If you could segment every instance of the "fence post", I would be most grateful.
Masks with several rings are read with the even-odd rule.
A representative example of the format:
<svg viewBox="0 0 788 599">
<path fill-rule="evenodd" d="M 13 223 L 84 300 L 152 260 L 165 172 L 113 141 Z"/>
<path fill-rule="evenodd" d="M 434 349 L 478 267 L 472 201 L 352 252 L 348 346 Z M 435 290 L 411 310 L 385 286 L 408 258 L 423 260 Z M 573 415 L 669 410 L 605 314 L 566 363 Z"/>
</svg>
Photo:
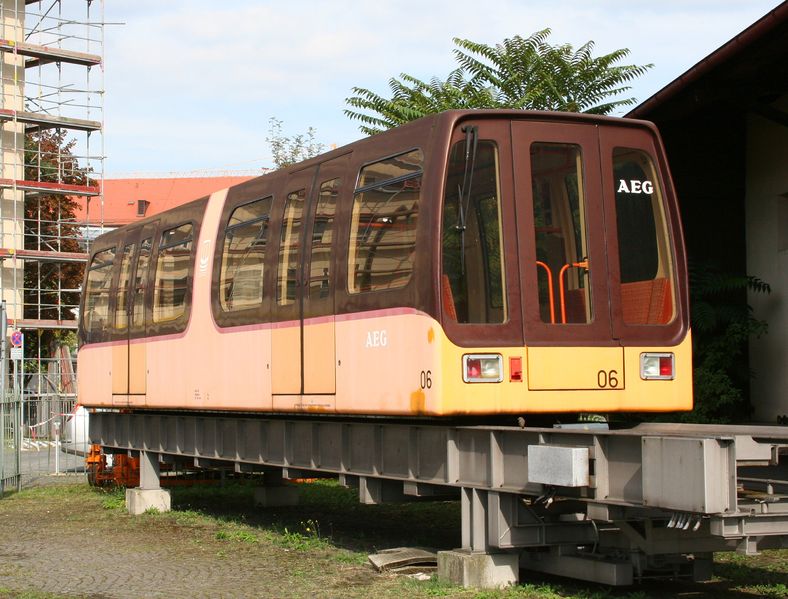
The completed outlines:
<svg viewBox="0 0 788 599">
<path fill-rule="evenodd" d="M 6 346 L 7 340 L 7 327 L 6 300 L 0 301 L 0 498 L 2 498 L 4 493 L 5 479 L 5 416 L 6 404 L 7 350 Z"/>
</svg>

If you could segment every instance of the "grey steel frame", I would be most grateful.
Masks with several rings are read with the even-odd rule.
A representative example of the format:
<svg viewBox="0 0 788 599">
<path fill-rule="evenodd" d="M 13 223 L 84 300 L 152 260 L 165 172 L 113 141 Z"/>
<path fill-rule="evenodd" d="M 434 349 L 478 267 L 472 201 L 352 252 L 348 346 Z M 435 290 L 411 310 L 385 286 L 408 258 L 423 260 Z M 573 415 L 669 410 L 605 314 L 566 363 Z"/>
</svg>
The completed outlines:
<svg viewBox="0 0 788 599">
<path fill-rule="evenodd" d="M 644 424 L 625 430 L 563 428 L 469 427 L 419 423 L 395 425 L 384 420 L 344 421 L 336 419 L 181 413 L 125 413 L 107 410 L 91 414 L 90 437 L 111 452 L 141 452 L 149 462 L 154 454 L 161 461 L 188 461 L 199 467 L 233 467 L 238 471 L 281 468 L 284 478 L 296 478 L 307 472 L 338 475 L 342 484 L 358 487 L 361 502 L 399 501 L 414 496 L 461 494 L 462 549 L 475 552 L 522 551 L 521 566 L 611 584 L 627 584 L 654 571 L 674 576 L 682 569 L 697 579 L 710 576 L 711 552 L 733 550 L 748 552 L 788 545 L 788 428 L 765 427 Z"/>
</svg>

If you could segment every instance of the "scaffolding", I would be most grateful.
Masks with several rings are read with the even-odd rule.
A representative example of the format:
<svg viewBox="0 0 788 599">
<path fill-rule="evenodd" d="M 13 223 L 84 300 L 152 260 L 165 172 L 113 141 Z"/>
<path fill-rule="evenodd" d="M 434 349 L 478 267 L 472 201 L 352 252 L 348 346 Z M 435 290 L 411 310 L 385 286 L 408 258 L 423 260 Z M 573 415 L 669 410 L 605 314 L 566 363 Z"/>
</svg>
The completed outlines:
<svg viewBox="0 0 788 599">
<path fill-rule="evenodd" d="M 75 340 L 82 278 L 91 240 L 103 229 L 103 78 L 104 0 L 0 0 L 0 79 L 3 85 L 0 106 L 0 261 L 2 296 L 8 307 L 8 329 L 2 333 L 24 332 L 24 360 L 12 360 L 12 372 L 21 374 L 25 412 L 22 427 L 27 438 L 48 439 L 76 399 L 71 349 Z"/>
</svg>

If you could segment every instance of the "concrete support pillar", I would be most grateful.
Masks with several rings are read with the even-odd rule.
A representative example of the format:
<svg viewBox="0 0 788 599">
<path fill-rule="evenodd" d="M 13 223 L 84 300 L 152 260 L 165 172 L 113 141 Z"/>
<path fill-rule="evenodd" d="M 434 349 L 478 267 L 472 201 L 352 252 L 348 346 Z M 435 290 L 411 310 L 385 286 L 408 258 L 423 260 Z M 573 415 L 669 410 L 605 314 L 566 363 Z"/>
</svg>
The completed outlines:
<svg viewBox="0 0 788 599">
<path fill-rule="evenodd" d="M 286 482 L 283 478 L 281 469 L 265 470 L 263 486 L 257 487 L 254 492 L 254 505 L 257 507 L 277 507 L 298 505 L 299 500 L 297 487 Z"/>
<path fill-rule="evenodd" d="M 489 535 L 491 519 L 499 516 L 490 512 L 491 508 L 487 491 L 473 488 L 461 488 L 462 547 L 460 550 L 438 552 L 438 577 L 452 583 L 467 587 L 488 588 L 503 588 L 517 583 L 519 579 L 519 555 L 515 553 L 492 553 Z"/>
<path fill-rule="evenodd" d="M 126 506 L 130 514 L 139 515 L 149 510 L 164 512 L 171 511 L 171 499 L 169 491 L 161 489 L 159 477 L 160 473 L 158 453 L 143 451 L 140 454 L 140 487 L 126 490 Z"/>
<path fill-rule="evenodd" d="M 519 556 L 515 553 L 474 553 L 464 550 L 438 551 L 438 577 L 453 584 L 477 588 L 503 588 L 519 583 Z"/>
</svg>

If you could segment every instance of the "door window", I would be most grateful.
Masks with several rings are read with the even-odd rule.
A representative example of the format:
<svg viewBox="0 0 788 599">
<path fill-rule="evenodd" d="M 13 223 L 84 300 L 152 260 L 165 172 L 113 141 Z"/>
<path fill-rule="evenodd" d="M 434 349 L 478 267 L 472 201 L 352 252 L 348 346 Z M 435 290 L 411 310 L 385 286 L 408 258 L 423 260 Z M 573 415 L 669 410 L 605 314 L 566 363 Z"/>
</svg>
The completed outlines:
<svg viewBox="0 0 788 599">
<path fill-rule="evenodd" d="M 580 146 L 571 144 L 538 142 L 531 145 L 530 154 L 531 161 L 534 222 L 539 309 L 542 322 L 554 324 L 589 323 L 593 321 L 593 314 L 589 276 L 586 205 L 583 181 L 583 164 Z"/>
<path fill-rule="evenodd" d="M 132 327 L 138 331 L 144 331 L 145 323 L 145 291 L 147 284 L 152 242 L 152 238 L 146 238 L 140 243 L 140 247 L 134 280 L 132 303 Z"/>
<path fill-rule="evenodd" d="M 302 189 L 288 194 L 282 223 L 278 274 L 277 279 L 277 302 L 280 307 L 295 304 L 296 294 L 298 261 L 303 223 L 303 214 L 306 197 L 306 189 Z"/>
<path fill-rule="evenodd" d="M 114 324 L 115 330 L 122 331 L 128 329 L 128 309 L 129 285 L 131 274 L 132 261 L 136 244 L 129 244 L 124 247 L 120 268 L 120 273 L 118 285 Z"/>
<path fill-rule="evenodd" d="M 334 238 L 334 221 L 337 199 L 339 192 L 340 179 L 336 178 L 325 182 L 321 184 L 314 220 L 312 235 L 310 269 L 308 285 L 308 295 L 311 300 L 316 300 L 328 297 L 330 288 L 331 264 L 331 248 Z"/>
<path fill-rule="evenodd" d="M 613 162 L 615 193 L 615 207 L 617 228 L 623 321 L 628 325 L 657 325 L 670 323 L 674 316 L 672 261 L 662 195 L 653 161 L 646 152 L 636 149 L 617 147 L 613 149 Z"/>
<path fill-rule="evenodd" d="M 443 212 L 441 293 L 443 308 L 447 315 L 460 323 L 503 323 L 507 320 L 501 225 L 501 211 L 498 172 L 498 154 L 496 145 L 490 141 L 479 141 L 477 148 L 473 169 L 466 172 L 466 142 L 462 141 L 455 144 L 451 151 Z"/>
</svg>

